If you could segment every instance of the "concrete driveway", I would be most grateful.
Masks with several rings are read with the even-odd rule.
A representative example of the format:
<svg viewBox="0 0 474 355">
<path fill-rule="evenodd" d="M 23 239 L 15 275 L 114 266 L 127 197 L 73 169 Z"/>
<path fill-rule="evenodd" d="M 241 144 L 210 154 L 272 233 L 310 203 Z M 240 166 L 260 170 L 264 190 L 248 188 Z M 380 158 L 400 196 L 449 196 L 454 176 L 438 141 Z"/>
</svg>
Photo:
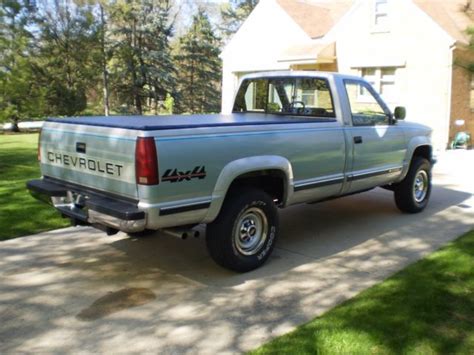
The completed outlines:
<svg viewBox="0 0 474 355">
<path fill-rule="evenodd" d="M 443 154 L 436 168 L 435 186 L 429 208 L 420 215 L 404 215 L 397 210 L 390 192 L 379 189 L 363 194 L 320 204 L 296 206 L 281 212 L 282 234 L 273 256 L 262 269 L 243 275 L 231 273 L 216 266 L 207 255 L 203 239 L 181 241 L 163 235 L 142 239 L 131 239 L 122 234 L 110 237 L 90 228 L 68 228 L 0 243 L 0 353 L 35 352 L 85 352 L 236 353 L 251 349 L 307 321 L 380 281 L 474 227 L 474 152 L 458 151 Z"/>
</svg>

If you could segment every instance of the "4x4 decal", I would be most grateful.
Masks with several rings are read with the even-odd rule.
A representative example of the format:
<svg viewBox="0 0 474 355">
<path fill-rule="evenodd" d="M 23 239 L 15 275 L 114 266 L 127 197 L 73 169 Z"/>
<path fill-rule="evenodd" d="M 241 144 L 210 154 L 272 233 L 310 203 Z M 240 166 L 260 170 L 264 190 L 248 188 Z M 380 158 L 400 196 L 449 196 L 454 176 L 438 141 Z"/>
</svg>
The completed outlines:
<svg viewBox="0 0 474 355">
<path fill-rule="evenodd" d="M 200 180 L 205 178 L 207 174 L 204 166 L 196 166 L 193 170 L 185 171 L 187 172 L 179 171 L 176 169 L 170 169 L 166 170 L 161 179 L 162 183 L 168 181 L 172 183 L 185 181 L 189 181 L 192 179 L 200 179 Z"/>
</svg>

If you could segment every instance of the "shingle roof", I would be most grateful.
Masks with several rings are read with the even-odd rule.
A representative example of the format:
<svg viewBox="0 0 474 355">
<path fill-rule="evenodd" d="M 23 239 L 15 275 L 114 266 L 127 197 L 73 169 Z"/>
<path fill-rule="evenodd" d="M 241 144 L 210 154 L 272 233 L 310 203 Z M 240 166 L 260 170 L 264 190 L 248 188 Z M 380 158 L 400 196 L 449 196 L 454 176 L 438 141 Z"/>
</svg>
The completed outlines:
<svg viewBox="0 0 474 355">
<path fill-rule="evenodd" d="M 470 2 L 467 0 L 414 0 L 414 3 L 426 13 L 448 33 L 452 37 L 457 41 L 465 44 L 469 43 L 469 37 L 465 30 L 473 25 L 474 5 L 474 1 L 470 1 L 471 7 L 466 6 Z"/>
<path fill-rule="evenodd" d="M 342 17 L 351 7 L 355 1 L 353 0 L 277 0 L 277 2 L 292 19 L 312 38 L 319 38 L 324 36 Z M 466 32 L 467 28 L 473 26 L 474 10 L 474 0 L 412 0 L 416 5 L 427 14 L 442 28 L 452 37 L 457 41 L 465 44 L 469 43 L 469 37 Z M 470 10 L 465 6 L 469 1 L 472 3 Z"/>
<path fill-rule="evenodd" d="M 319 0 L 314 1 L 308 0 L 277 0 L 277 2 L 294 21 L 312 38 L 316 38 L 323 37 L 341 18 L 350 8 L 354 2 L 353 0 Z"/>
</svg>

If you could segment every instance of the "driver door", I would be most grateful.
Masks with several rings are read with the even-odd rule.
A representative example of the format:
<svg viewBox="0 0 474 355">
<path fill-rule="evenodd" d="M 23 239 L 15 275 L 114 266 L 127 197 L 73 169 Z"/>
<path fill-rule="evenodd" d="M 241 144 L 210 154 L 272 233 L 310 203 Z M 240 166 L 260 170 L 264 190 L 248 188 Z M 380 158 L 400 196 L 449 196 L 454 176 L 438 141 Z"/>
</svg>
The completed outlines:
<svg viewBox="0 0 474 355">
<path fill-rule="evenodd" d="M 352 125 L 345 128 L 350 131 L 352 150 L 352 168 L 346 179 L 350 182 L 349 192 L 355 192 L 386 184 L 390 182 L 400 174 L 407 149 L 403 129 L 396 125 L 388 108 L 371 86 L 364 81 L 346 80 L 345 85 L 351 111 Z"/>
</svg>

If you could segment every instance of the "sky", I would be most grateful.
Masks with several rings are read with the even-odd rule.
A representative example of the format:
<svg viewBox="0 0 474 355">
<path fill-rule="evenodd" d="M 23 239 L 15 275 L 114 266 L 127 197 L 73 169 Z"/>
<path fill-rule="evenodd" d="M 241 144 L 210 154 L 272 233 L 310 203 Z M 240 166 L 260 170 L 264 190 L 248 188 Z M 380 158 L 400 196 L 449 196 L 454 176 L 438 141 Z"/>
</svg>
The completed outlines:
<svg viewBox="0 0 474 355">
<path fill-rule="evenodd" d="M 205 9 L 211 20 L 215 25 L 220 21 L 220 12 L 219 10 L 221 5 L 228 2 L 228 0 L 177 0 L 176 3 L 180 10 L 177 19 L 175 29 L 175 33 L 178 35 L 185 31 L 186 27 L 190 25 L 192 18 L 193 14 L 195 14 L 199 6 Z"/>
</svg>

